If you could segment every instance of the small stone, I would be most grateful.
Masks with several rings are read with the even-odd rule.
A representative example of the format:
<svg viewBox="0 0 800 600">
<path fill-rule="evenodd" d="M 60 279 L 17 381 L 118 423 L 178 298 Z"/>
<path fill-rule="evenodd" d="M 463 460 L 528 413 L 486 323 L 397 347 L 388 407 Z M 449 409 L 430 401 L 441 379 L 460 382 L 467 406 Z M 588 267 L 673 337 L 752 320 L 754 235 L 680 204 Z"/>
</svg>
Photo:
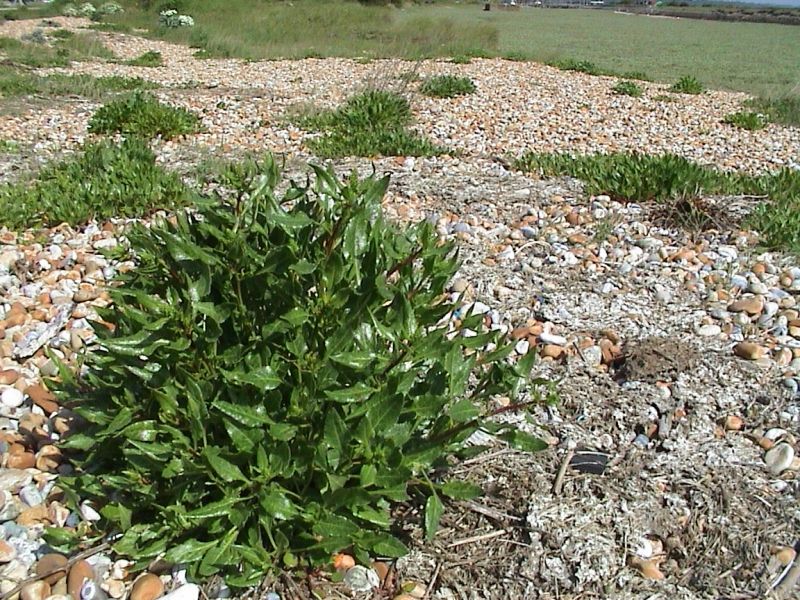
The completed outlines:
<svg viewBox="0 0 800 600">
<path fill-rule="evenodd" d="M 22 405 L 24 401 L 24 394 L 19 390 L 13 387 L 9 387 L 4 390 L 0 396 L 0 401 L 5 406 L 11 408 L 16 408 Z"/>
<path fill-rule="evenodd" d="M 19 376 L 19 371 L 12 369 L 7 369 L 0 371 L 0 385 L 12 385 L 18 380 Z"/>
<path fill-rule="evenodd" d="M 154 600 L 160 597 L 164 592 L 164 587 L 163 583 L 159 577 L 151 573 L 146 573 L 137 579 L 133 584 L 129 598 L 132 600 Z"/>
<path fill-rule="evenodd" d="M 43 579 L 51 585 L 54 584 L 62 578 L 66 576 L 66 567 L 68 560 L 66 556 L 55 553 L 43 555 L 36 565 L 35 571 L 37 575 L 42 576 L 47 573 L 52 573 Z"/>
<path fill-rule="evenodd" d="M 458 278 L 453 281 L 452 286 L 453 291 L 460 294 L 465 292 L 468 289 L 469 285 L 468 281 L 462 278 Z"/>
<path fill-rule="evenodd" d="M 377 573 L 373 570 L 360 565 L 356 565 L 347 571 L 344 577 L 344 583 L 357 593 L 367 593 L 380 586 L 380 580 Z"/>
<path fill-rule="evenodd" d="M 761 297 L 755 296 L 757 297 L 742 298 L 732 303 L 727 307 L 728 311 L 736 313 L 744 312 L 751 315 L 757 315 L 761 313 L 765 304 Z"/>
<path fill-rule="evenodd" d="M 544 331 L 540 334 L 539 338 L 542 342 L 546 344 L 550 344 L 558 346 L 564 346 L 567 344 L 567 340 L 565 337 L 561 336 Z"/>
<path fill-rule="evenodd" d="M 15 469 L 2 469 L 0 472 L 0 490 L 16 493 L 20 488 L 28 484 L 32 481 L 32 476 L 26 471 Z"/>
<path fill-rule="evenodd" d="M 5 541 L 0 539 L 0 563 L 8 563 L 16 558 L 17 553 L 16 549 Z"/>
<path fill-rule="evenodd" d="M 766 349 L 763 347 L 753 342 L 744 341 L 737 344 L 734 348 L 734 353 L 738 356 L 747 360 L 757 360 L 763 358 L 766 354 Z"/>
<path fill-rule="evenodd" d="M 587 364 L 591 366 L 597 366 L 601 364 L 603 360 L 603 352 L 600 346 L 593 345 L 585 348 L 581 351 L 581 355 Z"/>
<path fill-rule="evenodd" d="M 542 347 L 541 352 L 541 357 L 548 357 L 556 360 L 562 357 L 566 352 L 566 351 L 563 347 L 552 344 L 547 344 Z"/>
<path fill-rule="evenodd" d="M 44 500 L 43 495 L 35 485 L 31 484 L 22 488 L 19 492 L 19 496 L 22 501 L 30 507 L 37 506 L 41 504 Z"/>
<path fill-rule="evenodd" d="M 527 339 L 522 339 L 517 342 L 515 346 L 515 350 L 518 354 L 523 355 L 527 354 L 530 345 Z"/>
<path fill-rule="evenodd" d="M 708 324 L 700 327 L 697 332 L 699 336 L 708 337 L 716 336 L 721 334 L 722 330 L 720 326 L 715 324 Z"/>
<path fill-rule="evenodd" d="M 86 560 L 82 560 L 77 562 L 70 568 L 67 580 L 67 592 L 75 599 L 81 598 L 81 589 L 86 581 L 93 581 L 95 576 L 92 568 Z"/>
<path fill-rule="evenodd" d="M 191 584 L 186 584 L 163 596 L 161 600 L 198 600 L 200 593 L 200 589 L 198 585 L 189 583 Z"/>
<path fill-rule="evenodd" d="M 36 460 L 34 454 L 30 452 L 21 452 L 23 453 L 9 455 L 6 461 L 6 467 L 13 469 L 26 469 L 34 467 Z"/>
<path fill-rule="evenodd" d="M 72 298 L 73 302 L 79 303 L 88 302 L 97 298 L 98 292 L 94 290 L 88 289 L 79 289 L 74 293 Z"/>
<path fill-rule="evenodd" d="M 125 593 L 125 586 L 124 582 L 117 579 L 110 579 L 105 582 L 105 587 L 108 593 L 111 598 L 118 599 L 123 597 Z"/>
<path fill-rule="evenodd" d="M 739 417 L 735 415 L 729 415 L 724 419 L 724 424 L 725 430 L 730 431 L 739 431 L 743 429 L 744 425 L 743 420 Z"/>
<path fill-rule="evenodd" d="M 94 522 L 102 519 L 101 515 L 87 502 L 83 502 L 79 507 L 80 514 L 84 521 Z"/>
<path fill-rule="evenodd" d="M 35 581 L 24 586 L 20 592 L 20 596 L 21 600 L 43 600 L 50 595 L 51 587 L 46 581 Z"/>
<path fill-rule="evenodd" d="M 39 406 L 48 415 L 58 411 L 59 410 L 59 406 L 53 393 L 48 390 L 41 384 L 36 384 L 27 387 L 25 391 L 35 405 Z"/>
<path fill-rule="evenodd" d="M 781 441 L 765 452 L 764 460 L 771 474 L 777 476 L 790 467 L 791 467 L 795 456 L 794 448 L 788 443 Z"/>
</svg>

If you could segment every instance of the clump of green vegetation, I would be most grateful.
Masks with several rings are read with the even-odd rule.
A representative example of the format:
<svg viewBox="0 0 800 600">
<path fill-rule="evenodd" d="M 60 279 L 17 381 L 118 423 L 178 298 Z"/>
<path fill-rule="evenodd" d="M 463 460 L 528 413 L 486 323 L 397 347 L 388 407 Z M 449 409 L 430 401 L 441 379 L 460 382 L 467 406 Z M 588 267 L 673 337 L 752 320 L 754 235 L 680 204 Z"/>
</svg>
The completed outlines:
<svg viewBox="0 0 800 600">
<path fill-rule="evenodd" d="M 425 95 L 440 98 L 449 98 L 474 93 L 476 89 L 474 82 L 469 77 L 458 77 L 450 75 L 440 75 L 431 77 L 425 80 L 419 88 L 421 93 Z"/>
<path fill-rule="evenodd" d="M 677 102 L 677 98 L 674 96 L 667 94 L 658 94 L 654 96 L 653 95 L 653 100 L 664 102 Z"/>
<path fill-rule="evenodd" d="M 37 226 L 54 226 L 62 223 L 81 225 L 93 219 L 106 219 L 112 217 L 136 217 L 145 215 L 159 208 L 169 208 L 185 203 L 188 198 L 187 190 L 177 175 L 169 173 L 155 164 L 155 156 L 144 141 L 132 138 L 117 144 L 107 141 L 86 147 L 81 155 L 44 167 L 33 182 L 0 185 L 0 224 L 13 229 L 19 229 Z"/>
<path fill-rule="evenodd" d="M 453 478 L 447 471 L 448 459 L 476 453 L 463 443 L 481 425 L 517 449 L 538 451 L 547 445 L 513 426 L 486 422 L 494 413 L 488 401 L 499 393 L 513 398 L 528 384 L 534 353 L 512 363 L 513 345 L 495 331 L 468 338 L 462 331 L 482 331 L 482 316 L 448 302 L 445 292 L 458 267 L 452 244 L 442 244 L 429 222 L 400 228 L 382 218 L 381 203 L 389 178 L 339 181 L 333 171 L 316 168 L 313 182 L 282 186 L 275 162 L 267 160 L 255 172 L 243 167 L 236 190 L 199 203 L 197 210 L 128 231 L 129 257 L 139 264 L 108 289 L 113 302 L 101 315 L 112 328 L 97 327 L 99 351 L 90 354 L 81 374 L 65 375 L 57 395 L 87 422 L 86 429 L 67 438 L 60 448 L 74 456 L 75 472 L 58 480 L 70 502 L 95 501 L 103 518 L 88 536 L 108 531 L 125 532 L 112 549 L 144 565 L 157 556 L 171 563 L 185 563 L 193 579 L 221 575 L 234 589 L 251 586 L 282 567 L 305 569 L 330 565 L 331 554 L 346 549 L 365 565 L 374 556 L 397 557 L 407 550 L 392 533 L 392 504 L 413 498 L 424 506 L 424 527 L 429 540 L 436 531 L 446 498 L 465 499 L 480 495 L 480 487 Z M 52 546 L 74 545 L 79 534 L 53 528 L 46 536 Z M 519 409 L 541 401 L 535 388 Z M 455 323 L 446 316 L 461 308 L 464 322 Z"/>
<path fill-rule="evenodd" d="M 24 41 L 0 36 L 0 50 L 7 58 L 10 63 L 28 66 L 35 68 L 58 67 L 68 66 L 71 61 L 91 60 L 96 58 L 109 59 L 115 58 L 113 53 L 103 45 L 101 40 L 95 34 L 78 34 L 63 38 L 56 39 L 52 45 L 30 41 Z"/>
<path fill-rule="evenodd" d="M 129 25 L 122 23 L 102 22 L 100 23 L 93 23 L 88 26 L 89 29 L 97 31 L 115 32 L 124 33 L 130 33 L 133 28 Z"/>
<path fill-rule="evenodd" d="M 613 93 L 619 95 L 624 95 L 639 98 L 644 94 L 644 89 L 636 83 L 632 81 L 619 81 L 612 89 Z"/>
<path fill-rule="evenodd" d="M 12 140 L 0 139 L 0 153 L 4 153 L 8 154 L 17 153 L 19 150 L 19 144 Z"/>
<path fill-rule="evenodd" d="M 763 243 L 768 247 L 800 252 L 800 171 L 786 168 L 772 174 L 756 176 L 745 174 L 719 171 L 711 167 L 700 165 L 675 155 L 654 156 L 638 154 L 620 154 L 577 156 L 558 154 L 526 153 L 514 163 L 518 169 L 545 177 L 571 176 L 583 181 L 588 194 L 607 194 L 619 200 L 640 202 L 653 201 L 665 203 L 692 200 L 708 195 L 763 195 L 769 199 L 758 207 L 748 221 L 749 225 L 761 233 Z M 683 202 L 689 208 L 696 206 L 691 202 Z"/>
<path fill-rule="evenodd" d="M 729 114 L 724 117 L 723 122 L 742 129 L 753 131 L 763 129 L 768 125 L 769 121 L 768 117 L 763 114 L 750 111 L 741 111 Z"/>
<path fill-rule="evenodd" d="M 163 104 L 151 94 L 137 91 L 129 95 L 114 100 L 99 108 L 89 121 L 89 132 L 102 134 L 117 133 L 142 136 L 148 138 L 159 136 L 166 140 L 179 136 L 200 132 L 200 121 L 197 115 L 183 108 L 178 108 Z"/>
<path fill-rule="evenodd" d="M 652 78 L 645 73 L 640 71 L 629 71 L 622 73 L 622 77 L 626 79 L 636 80 L 643 81 L 652 81 Z"/>
<path fill-rule="evenodd" d="M 406 129 L 411 121 L 411 110 L 407 99 L 398 94 L 381 90 L 370 90 L 352 97 L 340 108 L 304 117 L 298 121 L 302 128 L 324 132 L 323 136 L 309 142 L 309 147 L 318 155 L 325 158 L 348 156 L 427 156 L 441 154 L 446 150 L 433 144 L 425 138 Z"/>
<path fill-rule="evenodd" d="M 669 92 L 695 95 L 700 94 L 704 91 L 704 87 L 698 79 L 690 75 L 685 75 L 678 79 L 669 89 Z"/>
<path fill-rule="evenodd" d="M 613 72 L 602 68 L 590 61 L 586 60 L 562 59 L 563 60 L 552 61 L 547 63 L 548 65 L 562 70 L 578 72 L 596 76 L 611 76 L 615 74 Z"/>
<path fill-rule="evenodd" d="M 71 38 L 75 36 L 74 32 L 70 30 L 62 28 L 60 28 L 49 33 L 50 36 L 57 39 L 67 39 Z"/>
<path fill-rule="evenodd" d="M 520 52 L 507 52 L 502 55 L 502 58 L 505 60 L 517 62 L 525 62 L 531 60 L 524 53 Z"/>
<path fill-rule="evenodd" d="M 450 61 L 453 64 L 469 64 L 472 62 L 472 58 L 467 55 L 458 55 L 451 58 Z"/>
<path fill-rule="evenodd" d="M 100 99 L 117 92 L 158 88 L 157 84 L 138 78 L 132 78 L 117 76 L 95 77 L 83 74 L 71 75 L 58 74 L 38 75 L 30 71 L 9 66 L 0 66 L 0 97 L 14 97 L 30 95 L 36 95 L 52 97 L 70 95 L 76 95 L 93 99 Z"/>
<path fill-rule="evenodd" d="M 791 126 L 800 126 L 800 96 L 794 95 L 775 98 L 756 98 L 748 101 L 744 104 L 750 108 L 759 113 L 767 116 L 771 122 Z"/>
<path fill-rule="evenodd" d="M 155 51 L 148 51 L 135 58 L 124 62 L 124 64 L 131 66 L 152 67 L 159 67 L 164 65 L 163 58 L 161 52 Z"/>
</svg>

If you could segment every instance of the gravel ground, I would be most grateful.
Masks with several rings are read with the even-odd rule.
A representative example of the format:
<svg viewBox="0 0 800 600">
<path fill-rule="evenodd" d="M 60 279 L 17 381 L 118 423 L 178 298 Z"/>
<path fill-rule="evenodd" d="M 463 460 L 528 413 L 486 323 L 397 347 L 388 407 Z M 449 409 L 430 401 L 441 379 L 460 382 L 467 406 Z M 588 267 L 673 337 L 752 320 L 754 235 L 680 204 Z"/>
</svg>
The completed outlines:
<svg viewBox="0 0 800 600">
<path fill-rule="evenodd" d="M 514 338 L 518 354 L 538 350 L 537 374 L 558 382 L 559 402 L 507 417 L 547 441 L 551 448 L 534 456 L 515 453 L 488 438 L 494 449 L 456 467 L 457 473 L 481 485 L 487 494 L 473 502 L 449 505 L 433 543 L 423 542 L 418 506 L 398 507 L 414 551 L 393 566 L 383 589 L 360 595 L 341 585 L 317 589 L 322 596 L 392 598 L 400 582 L 419 584 L 409 597 L 456 598 L 724 598 L 797 597 L 795 549 L 800 547 L 796 448 L 800 427 L 800 264 L 795 257 L 759 251 L 757 236 L 738 227 L 754 201 L 747 198 L 705 198 L 712 228 L 700 232 L 678 226 L 681 214 L 646 205 L 621 204 L 603 196 L 589 197 L 574 180 L 539 181 L 509 170 L 493 157 L 535 150 L 675 152 L 724 167 L 763 172 L 799 158 L 800 130 L 773 126 L 756 133 L 739 132 L 719 122 L 744 96 L 718 92 L 666 102 L 613 97 L 613 80 L 566 73 L 533 64 L 480 60 L 468 65 L 382 61 L 364 65 L 343 59 L 251 63 L 193 60 L 188 49 L 138 38 L 107 34 L 107 43 L 121 59 L 160 49 L 168 64 L 162 68 L 136 68 L 113 64 L 76 64 L 69 72 L 137 75 L 164 84 L 160 97 L 201 112 L 208 132 L 158 147 L 161 161 L 188 172 L 200 157 L 266 148 L 302 159 L 304 133 L 285 124 L 286 110 L 304 104 L 331 106 L 371 82 L 390 84 L 401 71 L 468 73 L 477 83 L 478 94 L 446 102 L 414 96 L 418 130 L 461 152 L 460 157 L 337 161 L 339 171 L 388 172 L 393 176 L 384 210 L 398 222 L 432 219 L 443 237 L 457 239 L 464 263 L 452 286 L 487 314 L 487 322 Z M 120 270 L 134 267 L 103 258 L 102 251 L 117 244 L 122 222 L 24 233 L 0 232 L 0 452 L 0 593 L 12 598 L 20 581 L 61 563 L 40 540 L 44 526 L 71 526 L 96 517 L 90 505 L 73 512 L 61 504 L 56 478 L 70 471 L 54 444 L 75 425 L 73 415 L 59 406 L 39 382 L 55 369 L 44 347 L 71 361 L 93 340 L 88 322 L 107 301 L 102 284 Z M 22 600 L 121 597 L 150 600 L 169 590 L 181 600 L 197 600 L 200 589 L 184 582 L 181 572 L 158 571 L 132 593 L 128 564 L 103 551 L 70 565 L 70 575 L 24 588 Z M 96 104 L 76 100 L 0 117 L 0 137 L 21 142 L 23 164 L 72 149 L 86 138 L 86 122 Z M 305 583 L 268 582 L 251 597 L 311 598 Z M 36 23 L 12 22 L 0 25 L 0 35 L 23 35 Z M 212 581 L 203 590 L 211 598 L 226 596 Z M 645 84 L 650 96 L 663 92 L 663 85 Z"/>
</svg>

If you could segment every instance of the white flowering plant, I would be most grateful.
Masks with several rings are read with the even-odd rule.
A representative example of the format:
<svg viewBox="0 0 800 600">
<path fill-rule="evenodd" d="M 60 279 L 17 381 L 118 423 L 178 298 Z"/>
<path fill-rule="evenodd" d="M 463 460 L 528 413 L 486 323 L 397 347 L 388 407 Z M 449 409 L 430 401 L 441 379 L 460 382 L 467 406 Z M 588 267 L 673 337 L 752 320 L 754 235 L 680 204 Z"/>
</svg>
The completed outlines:
<svg viewBox="0 0 800 600">
<path fill-rule="evenodd" d="M 192 17 L 188 15 L 180 15 L 175 9 L 169 9 L 160 12 L 159 21 L 159 25 L 169 28 L 193 27 L 195 23 Z"/>
</svg>

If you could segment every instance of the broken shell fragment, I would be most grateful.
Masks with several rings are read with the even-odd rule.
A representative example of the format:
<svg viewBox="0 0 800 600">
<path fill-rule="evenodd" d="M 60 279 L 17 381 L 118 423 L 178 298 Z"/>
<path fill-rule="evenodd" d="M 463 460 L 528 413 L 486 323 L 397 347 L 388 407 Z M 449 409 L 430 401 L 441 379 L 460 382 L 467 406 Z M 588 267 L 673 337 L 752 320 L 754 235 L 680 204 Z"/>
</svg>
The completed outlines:
<svg viewBox="0 0 800 600">
<path fill-rule="evenodd" d="M 779 561 L 782 566 L 787 566 L 792 563 L 795 559 L 797 554 L 794 548 L 786 546 L 780 546 L 772 549 L 772 555 Z"/>
<path fill-rule="evenodd" d="M 787 469 L 791 467 L 795 454 L 794 448 L 789 444 L 785 442 L 780 442 L 772 447 L 765 453 L 764 460 L 769 470 L 773 475 L 777 476 Z"/>
</svg>

